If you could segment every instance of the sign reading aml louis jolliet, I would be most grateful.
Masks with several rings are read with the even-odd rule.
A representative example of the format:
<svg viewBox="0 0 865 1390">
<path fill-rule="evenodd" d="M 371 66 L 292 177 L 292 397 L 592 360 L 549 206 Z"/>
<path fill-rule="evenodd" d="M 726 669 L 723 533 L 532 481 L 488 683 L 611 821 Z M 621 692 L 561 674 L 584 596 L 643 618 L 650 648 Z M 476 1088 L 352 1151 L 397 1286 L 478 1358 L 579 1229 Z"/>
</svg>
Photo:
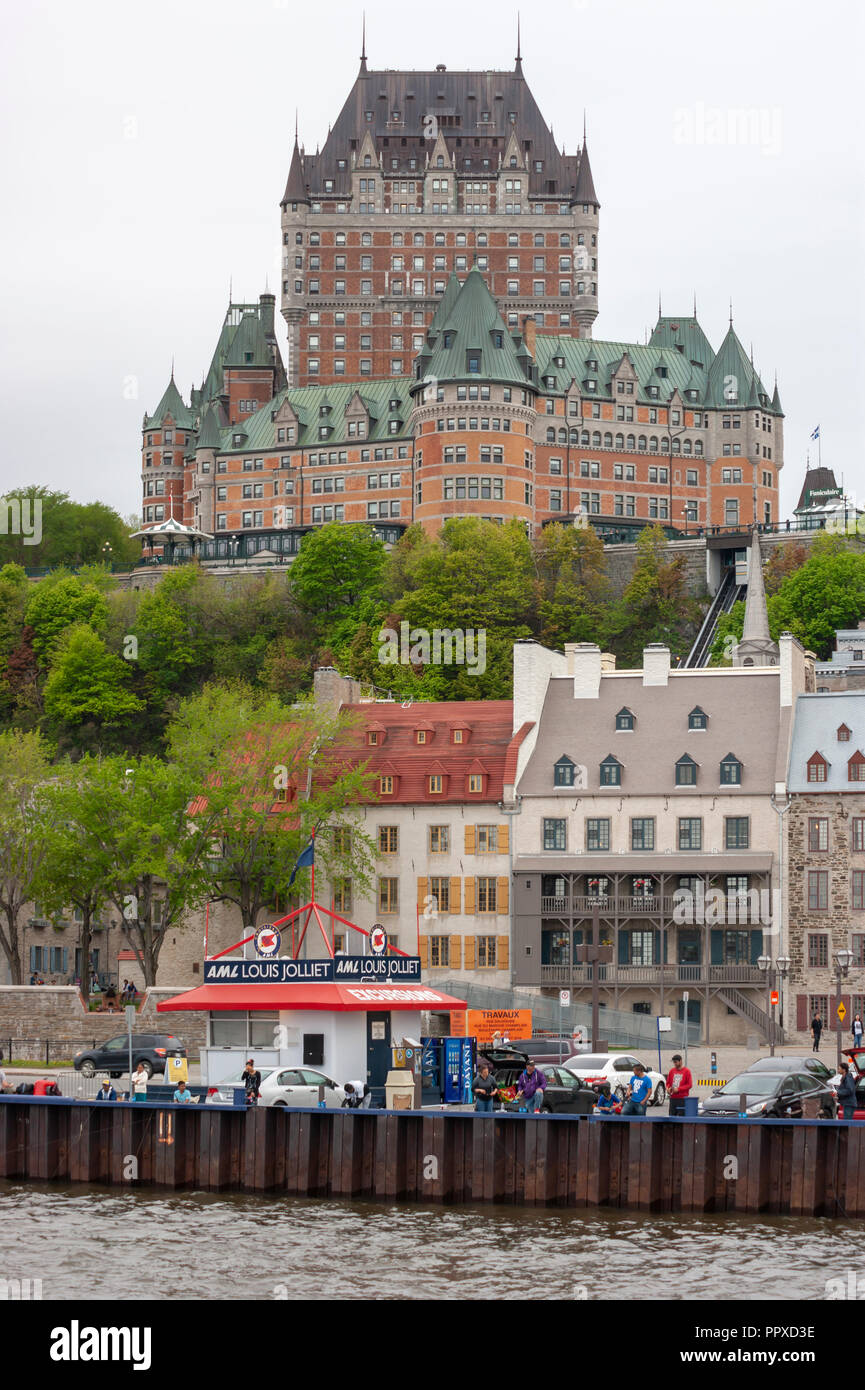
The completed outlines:
<svg viewBox="0 0 865 1390">
<path fill-rule="evenodd" d="M 393 957 L 336 956 L 332 959 L 310 960 L 215 960 L 204 963 L 204 983 L 228 982 L 233 983 L 317 983 L 371 981 L 419 982 L 421 978 L 420 957 L 401 956 Z"/>
</svg>

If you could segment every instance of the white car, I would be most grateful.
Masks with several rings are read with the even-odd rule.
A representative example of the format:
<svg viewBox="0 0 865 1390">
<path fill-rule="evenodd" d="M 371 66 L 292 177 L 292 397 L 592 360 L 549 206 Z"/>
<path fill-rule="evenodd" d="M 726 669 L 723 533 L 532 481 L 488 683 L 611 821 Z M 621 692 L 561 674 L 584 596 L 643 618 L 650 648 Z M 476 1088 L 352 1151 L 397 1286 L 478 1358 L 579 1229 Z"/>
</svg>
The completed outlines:
<svg viewBox="0 0 865 1390">
<path fill-rule="evenodd" d="M 234 1089 L 239 1086 L 243 1086 L 245 1081 L 243 1070 L 239 1070 L 210 1086 L 206 1099 L 207 1104 L 234 1104 Z M 273 1072 L 273 1068 L 259 1069 L 262 1079 L 262 1084 Z"/>
<path fill-rule="evenodd" d="M 325 1108 L 341 1109 L 346 1094 L 344 1088 L 319 1071 L 303 1067 L 293 1067 L 273 1070 L 261 1083 L 259 1105 L 275 1107 L 319 1108 L 319 1088 L 323 1088 Z"/>
<path fill-rule="evenodd" d="M 613 1093 L 621 1100 L 625 1099 L 627 1087 L 636 1063 L 643 1061 L 632 1054 L 612 1054 L 580 1053 L 570 1057 L 563 1065 L 598 1091 L 604 1082 L 609 1082 Z M 652 1093 L 648 1103 L 659 1107 L 666 1099 L 666 1082 L 664 1076 L 642 1063 L 652 1085 Z"/>
</svg>

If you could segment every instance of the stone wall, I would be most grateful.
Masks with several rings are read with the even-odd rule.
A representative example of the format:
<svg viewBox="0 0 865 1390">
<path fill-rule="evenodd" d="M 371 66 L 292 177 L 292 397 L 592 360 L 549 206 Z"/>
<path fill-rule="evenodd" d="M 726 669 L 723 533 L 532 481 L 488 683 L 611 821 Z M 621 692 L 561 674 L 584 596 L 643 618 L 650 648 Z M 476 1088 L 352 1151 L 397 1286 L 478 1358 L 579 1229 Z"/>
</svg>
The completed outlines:
<svg viewBox="0 0 865 1390">
<path fill-rule="evenodd" d="M 105 1040 L 127 1030 L 124 1013 L 91 1013 L 86 1010 L 78 990 L 73 986 L 0 986 L 0 1048 L 6 1053 L 10 1040 L 50 1040 L 53 1044 L 69 1042 L 71 1051 Z M 157 1013 L 157 1003 L 183 991 L 177 988 L 155 988 L 146 992 L 133 1031 L 173 1033 L 185 1044 L 190 1054 L 196 1056 L 205 1039 L 206 1014 L 193 1012 Z"/>
</svg>

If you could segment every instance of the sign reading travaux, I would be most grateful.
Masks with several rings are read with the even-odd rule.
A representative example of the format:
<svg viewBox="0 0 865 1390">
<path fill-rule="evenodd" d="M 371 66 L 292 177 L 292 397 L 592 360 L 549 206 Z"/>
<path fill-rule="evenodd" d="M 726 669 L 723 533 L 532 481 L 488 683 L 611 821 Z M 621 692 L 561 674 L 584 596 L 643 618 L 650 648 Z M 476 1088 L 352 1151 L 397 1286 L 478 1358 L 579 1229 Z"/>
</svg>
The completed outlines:
<svg viewBox="0 0 865 1390">
<path fill-rule="evenodd" d="M 513 1040 L 532 1038 L 532 1010 L 502 1010 L 468 1010 L 464 1012 L 451 1012 L 450 1022 L 451 1034 L 455 1036 L 474 1036 L 480 1045 L 486 1046 L 492 1044 L 496 1032 Z"/>
<path fill-rule="evenodd" d="M 421 978 L 420 957 L 386 955 L 382 957 L 340 956 L 318 960 L 264 960 L 248 961 L 233 959 L 204 961 L 204 983 L 250 983 L 255 982 L 276 984 L 287 983 L 377 982 L 393 980 L 404 982 L 419 982 Z"/>
</svg>

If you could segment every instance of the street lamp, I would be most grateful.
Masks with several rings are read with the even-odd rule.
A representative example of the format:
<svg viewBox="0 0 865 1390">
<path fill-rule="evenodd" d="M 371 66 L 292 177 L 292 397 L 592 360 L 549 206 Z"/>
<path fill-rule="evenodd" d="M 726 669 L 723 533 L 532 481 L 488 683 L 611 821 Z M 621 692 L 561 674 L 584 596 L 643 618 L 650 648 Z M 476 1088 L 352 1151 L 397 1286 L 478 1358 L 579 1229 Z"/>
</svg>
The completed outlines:
<svg viewBox="0 0 865 1390">
<path fill-rule="evenodd" d="M 836 991 L 836 1063 L 839 1068 L 842 1058 L 842 1025 L 844 1016 L 841 995 L 841 984 L 842 978 L 846 978 L 853 961 L 853 952 L 845 947 L 835 952 L 833 957 L 835 965 Z"/>
<path fill-rule="evenodd" d="M 776 1017 L 774 1012 L 776 1005 L 771 996 L 776 984 L 784 979 L 790 970 L 791 962 L 790 958 L 784 957 L 778 957 L 774 963 L 770 956 L 762 955 L 757 959 L 757 965 L 766 978 L 766 1011 L 769 1022 L 768 1031 L 771 1057 L 775 1055 L 776 1033 Z"/>
</svg>

